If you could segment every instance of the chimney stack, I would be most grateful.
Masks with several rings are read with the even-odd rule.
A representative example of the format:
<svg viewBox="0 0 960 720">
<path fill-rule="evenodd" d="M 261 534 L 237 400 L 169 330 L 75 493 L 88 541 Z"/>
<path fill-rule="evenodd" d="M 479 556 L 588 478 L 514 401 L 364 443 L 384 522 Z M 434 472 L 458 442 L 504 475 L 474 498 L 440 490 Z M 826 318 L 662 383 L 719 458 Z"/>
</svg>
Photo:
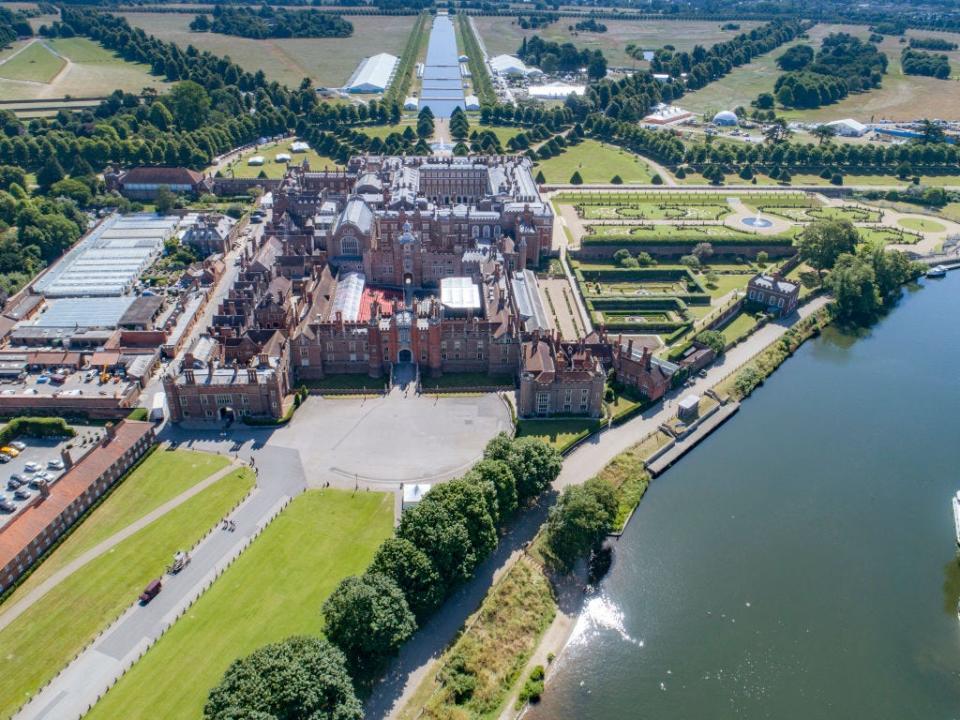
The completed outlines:
<svg viewBox="0 0 960 720">
<path fill-rule="evenodd" d="M 105 426 L 105 430 L 104 445 L 106 445 L 115 438 L 116 434 L 116 426 L 112 422 L 108 422 Z"/>
<path fill-rule="evenodd" d="M 64 472 L 69 471 L 73 465 L 73 461 L 70 452 L 68 448 L 61 449 L 61 459 L 64 465 Z"/>
</svg>

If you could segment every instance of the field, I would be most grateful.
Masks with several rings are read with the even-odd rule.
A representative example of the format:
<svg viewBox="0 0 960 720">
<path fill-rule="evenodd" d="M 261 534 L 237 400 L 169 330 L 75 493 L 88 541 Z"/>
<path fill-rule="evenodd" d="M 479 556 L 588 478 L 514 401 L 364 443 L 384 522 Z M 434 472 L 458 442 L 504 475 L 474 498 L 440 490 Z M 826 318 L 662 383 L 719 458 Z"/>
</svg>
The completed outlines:
<svg viewBox="0 0 960 720">
<path fill-rule="evenodd" d="M 0 100 L 30 100 L 66 97 L 101 97 L 119 89 L 130 92 L 138 92 L 147 86 L 160 87 L 166 83 L 160 78 L 149 74 L 149 68 L 146 64 L 128 63 L 97 43 L 86 38 L 76 37 L 33 42 L 22 52 L 0 66 Z M 53 111 L 60 109 L 54 105 Z"/>
<path fill-rule="evenodd" d="M 25 45 L 22 49 L 6 59 L 0 66 L 0 77 L 10 80 L 37 83 L 48 83 L 59 73 L 66 63 L 64 59 L 53 52 L 44 42 L 33 42 Z"/>
<path fill-rule="evenodd" d="M 740 312 L 720 330 L 724 338 L 728 344 L 737 340 L 751 330 L 756 325 L 757 321 L 755 317 L 745 312 Z"/>
<path fill-rule="evenodd" d="M 518 420 L 517 437 L 534 437 L 562 452 L 571 446 L 576 442 L 594 432 L 599 426 L 599 419 L 582 418 L 532 419 L 522 419 Z"/>
<path fill-rule="evenodd" d="M 151 511 L 227 465 L 227 459 L 219 455 L 183 450 L 171 451 L 157 450 L 140 465 L 55 551 L 18 588 L 5 602 L 6 607 L 18 600 L 57 571 L 91 548 Z"/>
<path fill-rule="evenodd" d="M 289 147 L 291 139 L 278 142 L 267 143 L 245 152 L 239 158 L 219 170 L 223 176 L 239 178 L 255 178 L 260 176 L 261 170 L 269 179 L 279 179 L 284 175 L 288 166 L 300 164 L 305 158 L 309 163 L 312 171 L 341 169 L 335 160 L 318 154 L 312 148 L 304 153 L 291 153 Z M 264 165 L 260 166 L 247 165 L 247 159 L 257 155 L 262 155 L 265 159 Z M 290 163 L 275 162 L 275 156 L 279 153 L 286 153 L 291 155 Z"/>
<path fill-rule="evenodd" d="M 390 535 L 393 525 L 393 498 L 391 494 L 326 491 L 310 491 L 296 498 L 200 599 L 118 683 L 86 718 L 198 718 L 209 691 L 219 680 L 231 661 L 261 646 L 297 634 L 319 634 L 323 626 L 320 605 L 344 576 L 364 571 L 381 541 Z"/>
<path fill-rule="evenodd" d="M 619 175 L 625 183 L 649 183 L 651 176 L 649 168 L 637 155 L 625 150 L 590 139 L 575 146 L 569 147 L 561 154 L 539 163 L 535 170 L 542 171 L 547 183 L 568 183 L 574 172 L 579 171 L 584 183 L 609 183 L 614 175 Z"/>
<path fill-rule="evenodd" d="M 400 57 L 416 16 L 345 16 L 354 26 L 354 34 L 348 38 L 297 38 L 257 40 L 214 33 L 194 33 L 189 30 L 189 24 L 196 15 L 185 13 L 132 13 L 119 13 L 131 23 L 163 40 L 173 42 L 185 48 L 189 45 L 222 56 L 228 56 L 249 72 L 263 71 L 267 77 L 292 87 L 298 86 L 304 77 L 312 78 L 316 86 L 340 87 L 345 84 L 362 58 L 385 51 Z"/>
<path fill-rule="evenodd" d="M 898 221 L 898 224 L 907 229 L 925 232 L 944 232 L 946 229 L 944 225 L 934 220 L 915 218 L 903 218 Z"/>
<path fill-rule="evenodd" d="M 108 553 L 101 556 L 65 579 L 0 632 L 0 716 L 10 713 L 62 667 L 93 637 L 126 609 L 150 580 L 161 575 L 175 550 L 190 547 L 248 492 L 254 482 L 253 473 L 246 468 L 231 473 L 117 545 Z"/>
<path fill-rule="evenodd" d="M 626 54 L 625 49 L 628 42 L 652 51 L 670 43 L 680 50 L 690 50 L 698 44 L 708 47 L 718 42 L 730 39 L 739 33 L 762 24 L 758 22 L 740 22 L 741 31 L 724 31 L 720 29 L 721 22 L 652 20 L 638 21 L 602 20 L 609 30 L 605 33 L 571 32 L 568 28 L 575 21 L 571 18 L 562 18 L 552 25 L 535 30 L 524 30 L 518 25 L 516 16 L 502 17 L 485 16 L 474 18 L 475 26 L 490 55 L 516 54 L 524 38 L 536 34 L 548 40 L 560 42 L 571 42 L 580 48 L 601 49 L 611 66 L 645 68 L 647 63 L 635 60 Z"/>
</svg>

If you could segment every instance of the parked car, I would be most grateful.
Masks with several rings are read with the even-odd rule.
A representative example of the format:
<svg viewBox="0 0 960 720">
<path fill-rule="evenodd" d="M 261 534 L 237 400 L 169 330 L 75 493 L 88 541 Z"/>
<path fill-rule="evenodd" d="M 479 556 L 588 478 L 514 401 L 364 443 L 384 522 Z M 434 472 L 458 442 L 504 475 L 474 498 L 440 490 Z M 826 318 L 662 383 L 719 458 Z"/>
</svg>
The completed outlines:
<svg viewBox="0 0 960 720">
<path fill-rule="evenodd" d="M 46 383 L 49 381 L 49 377 L 48 377 L 44 375 L 39 375 L 36 380 L 37 384 L 41 384 Z"/>
<path fill-rule="evenodd" d="M 23 485 L 23 481 L 12 477 L 8 480 L 7 487 L 10 490 L 15 490 Z"/>
<path fill-rule="evenodd" d="M 7 455 L 11 457 L 17 457 L 21 452 L 13 446 L 8 445 L 6 446 L 0 447 L 0 452 Z"/>
<path fill-rule="evenodd" d="M 17 440 L 8 442 L 10 446 L 15 448 L 20 451 L 25 450 L 27 446 L 24 442 Z"/>
<path fill-rule="evenodd" d="M 46 479 L 38 475 L 30 479 L 28 483 L 29 487 L 34 489 L 38 489 L 42 486 L 46 484 Z"/>
<path fill-rule="evenodd" d="M 10 456 L 0 453 L 0 463 L 5 463 L 10 462 L 11 458 Z"/>
<path fill-rule="evenodd" d="M 48 461 L 46 466 L 51 469 L 59 470 L 63 470 L 65 466 L 63 460 L 59 458 L 55 458 Z"/>
<path fill-rule="evenodd" d="M 25 470 L 30 473 L 34 473 L 38 472 L 43 468 L 37 463 L 32 461 L 25 464 Z"/>
<path fill-rule="evenodd" d="M 32 497 L 32 493 L 25 488 L 20 487 L 14 493 L 14 497 L 19 500 L 26 500 Z"/>
<path fill-rule="evenodd" d="M 2 500 L 4 501 L 0 501 L 0 511 L 7 513 L 11 513 L 16 510 L 16 506 L 7 500 Z"/>
</svg>

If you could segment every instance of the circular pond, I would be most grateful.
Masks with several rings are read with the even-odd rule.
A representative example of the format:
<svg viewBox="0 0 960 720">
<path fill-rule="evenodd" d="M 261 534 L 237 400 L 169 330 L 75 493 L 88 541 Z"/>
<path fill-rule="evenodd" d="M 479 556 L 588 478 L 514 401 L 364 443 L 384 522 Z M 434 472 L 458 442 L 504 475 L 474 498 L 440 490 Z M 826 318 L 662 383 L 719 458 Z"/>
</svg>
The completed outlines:
<svg viewBox="0 0 960 720">
<path fill-rule="evenodd" d="M 770 228 L 773 224 L 771 220 L 759 217 L 748 217 L 741 220 L 742 224 L 755 228 Z"/>
</svg>

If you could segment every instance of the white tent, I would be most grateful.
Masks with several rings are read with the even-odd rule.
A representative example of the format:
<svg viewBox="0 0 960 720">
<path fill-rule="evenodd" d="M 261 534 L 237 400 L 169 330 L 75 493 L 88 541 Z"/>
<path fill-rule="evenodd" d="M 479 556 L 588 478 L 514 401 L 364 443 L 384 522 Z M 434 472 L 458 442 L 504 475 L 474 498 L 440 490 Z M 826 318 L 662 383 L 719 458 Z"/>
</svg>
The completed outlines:
<svg viewBox="0 0 960 720">
<path fill-rule="evenodd" d="M 503 54 L 494 57 L 490 59 L 489 64 L 493 72 L 498 75 L 511 76 L 526 76 L 529 72 L 528 66 L 521 60 L 514 56 Z"/>
<path fill-rule="evenodd" d="M 868 130 L 867 126 L 851 118 L 848 118 L 826 123 L 826 126 L 834 129 L 837 135 L 852 137 L 858 137 L 864 135 Z"/>
<path fill-rule="evenodd" d="M 348 82 L 344 89 L 352 93 L 376 93 L 385 91 L 390 84 L 399 61 L 398 57 L 384 52 L 364 59 L 360 64 Z"/>
</svg>

